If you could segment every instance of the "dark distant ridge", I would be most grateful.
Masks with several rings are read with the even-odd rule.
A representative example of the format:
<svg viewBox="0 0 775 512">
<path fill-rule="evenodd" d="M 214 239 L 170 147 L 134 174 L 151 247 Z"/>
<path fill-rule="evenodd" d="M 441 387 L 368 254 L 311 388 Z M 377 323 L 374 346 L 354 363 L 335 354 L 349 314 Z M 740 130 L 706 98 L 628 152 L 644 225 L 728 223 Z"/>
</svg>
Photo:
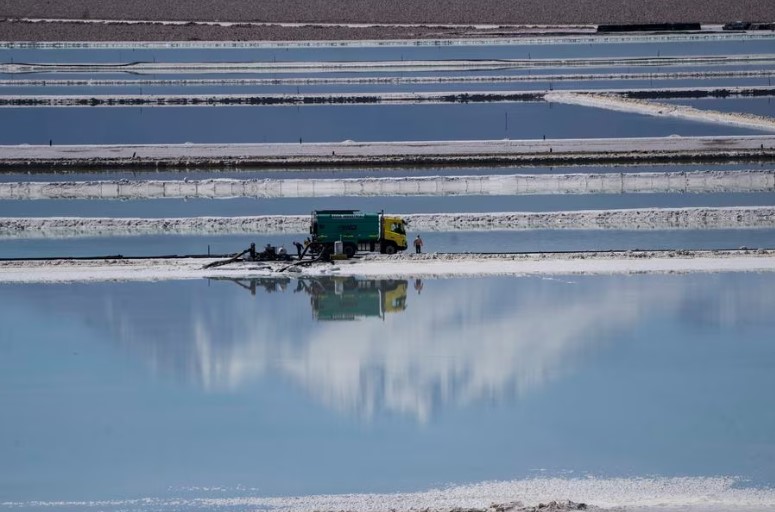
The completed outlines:
<svg viewBox="0 0 775 512">
<path fill-rule="evenodd" d="M 627 32 L 635 32 L 642 31 L 653 32 L 676 31 L 698 31 L 702 29 L 700 23 L 651 23 L 649 24 L 602 24 L 597 27 L 597 32 L 602 33 Z"/>
<path fill-rule="evenodd" d="M 447 0 L 440 2 L 425 0 L 403 0 L 399 2 L 387 2 L 380 0 L 82 0 L 1 0 L 0 5 L 0 18 L 34 17 L 39 18 L 207 21 L 250 22 L 353 23 L 428 23 L 549 24 L 637 24 L 698 22 L 722 24 L 739 20 L 755 20 L 763 22 L 775 22 L 775 0 L 536 0 Z"/>
</svg>

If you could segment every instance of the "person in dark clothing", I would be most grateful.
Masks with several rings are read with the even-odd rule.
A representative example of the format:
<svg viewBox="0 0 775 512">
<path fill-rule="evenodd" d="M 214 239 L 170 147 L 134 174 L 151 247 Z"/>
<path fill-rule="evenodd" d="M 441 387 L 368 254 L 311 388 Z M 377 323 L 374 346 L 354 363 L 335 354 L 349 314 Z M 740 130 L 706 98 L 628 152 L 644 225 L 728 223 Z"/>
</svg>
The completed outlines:
<svg viewBox="0 0 775 512">
<path fill-rule="evenodd" d="M 421 251 L 423 245 L 423 241 L 420 236 L 421 235 L 417 235 L 414 241 L 414 245 L 416 253 L 420 255 Z"/>
<path fill-rule="evenodd" d="M 302 257 L 303 245 L 299 242 L 294 240 L 293 244 L 296 248 L 299 261 Z"/>
</svg>

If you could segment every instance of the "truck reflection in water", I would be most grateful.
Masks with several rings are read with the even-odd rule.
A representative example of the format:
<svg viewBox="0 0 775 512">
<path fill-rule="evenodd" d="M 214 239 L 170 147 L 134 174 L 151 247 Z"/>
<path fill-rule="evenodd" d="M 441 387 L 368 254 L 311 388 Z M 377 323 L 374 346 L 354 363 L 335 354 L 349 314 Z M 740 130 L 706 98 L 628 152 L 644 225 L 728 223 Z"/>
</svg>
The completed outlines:
<svg viewBox="0 0 775 512">
<path fill-rule="evenodd" d="M 239 279 L 217 278 L 219 280 L 228 280 L 250 291 L 255 296 L 257 290 L 262 289 L 267 293 L 287 292 L 291 287 L 293 293 L 305 292 L 310 295 L 310 303 L 314 318 L 321 321 L 340 320 L 356 320 L 371 317 L 383 318 L 387 314 L 401 312 L 406 309 L 408 282 L 404 280 L 367 280 L 348 277 L 331 276 L 312 279 L 266 278 Z M 295 280 L 295 286 L 290 285 Z"/>
</svg>

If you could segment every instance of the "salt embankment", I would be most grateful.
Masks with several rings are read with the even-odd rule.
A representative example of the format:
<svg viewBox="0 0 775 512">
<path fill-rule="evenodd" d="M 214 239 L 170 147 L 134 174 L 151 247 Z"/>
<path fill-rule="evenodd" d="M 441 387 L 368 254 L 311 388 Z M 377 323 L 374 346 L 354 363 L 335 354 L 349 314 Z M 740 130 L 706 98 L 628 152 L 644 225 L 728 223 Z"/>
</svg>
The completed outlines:
<svg viewBox="0 0 775 512">
<path fill-rule="evenodd" d="M 683 105 L 659 103 L 638 99 L 623 97 L 617 94 L 608 94 L 568 92 L 550 92 L 545 95 L 545 101 L 585 106 L 597 108 L 656 116 L 670 117 L 709 123 L 715 123 L 769 131 L 775 131 L 775 118 L 768 117 L 745 113 L 733 113 L 702 109 Z"/>
<path fill-rule="evenodd" d="M 492 255 L 470 254 L 403 254 L 391 256 L 373 255 L 332 263 L 319 263 L 308 267 L 292 266 L 287 262 L 239 262 L 208 269 L 203 268 L 206 264 L 218 260 L 205 258 L 129 259 L 110 258 L 91 260 L 32 260 L 0 261 L 0 283 L 131 281 L 147 281 L 215 278 L 245 278 L 276 277 L 280 274 L 290 277 L 338 275 L 380 278 L 393 277 L 469 277 L 507 275 L 558 275 L 716 272 L 775 272 L 775 250 L 755 250 L 719 251 L 645 251 L 570 253 L 543 253 Z"/>
<path fill-rule="evenodd" d="M 496 195 L 599 194 L 640 193 L 718 193 L 775 191 L 775 170 L 755 170 L 711 171 L 684 172 L 540 174 L 398 177 L 331 179 L 289 179 L 119 180 L 42 182 L 0 182 L 0 200 L 86 199 L 103 200 L 119 200 L 201 198 L 223 199 L 244 197 L 253 198 L 289 198 L 312 197 Z"/>
<path fill-rule="evenodd" d="M 775 228 L 775 207 L 737 207 L 701 208 L 658 208 L 538 212 L 402 214 L 413 232 L 514 231 L 536 229 L 624 230 L 723 229 Z M 303 235 L 309 232 L 309 215 L 269 215 L 265 216 L 237 217 L 141 218 L 36 217 L 16 218 L 0 218 L 0 238 L 16 239 L 121 236 L 160 234 L 291 234 Z"/>
<path fill-rule="evenodd" d="M 179 167 L 183 168 L 237 166 L 243 165 L 274 167 L 281 166 L 331 167 L 351 165 L 452 164 L 474 163 L 573 164 L 608 162 L 620 162 L 762 160 L 771 161 L 775 156 L 775 135 L 742 136 L 617 138 L 501 140 L 370 142 L 346 141 L 335 143 L 158 144 L 132 145 L 0 145 L 0 168 L 30 170 L 60 168 L 148 167 Z"/>
</svg>

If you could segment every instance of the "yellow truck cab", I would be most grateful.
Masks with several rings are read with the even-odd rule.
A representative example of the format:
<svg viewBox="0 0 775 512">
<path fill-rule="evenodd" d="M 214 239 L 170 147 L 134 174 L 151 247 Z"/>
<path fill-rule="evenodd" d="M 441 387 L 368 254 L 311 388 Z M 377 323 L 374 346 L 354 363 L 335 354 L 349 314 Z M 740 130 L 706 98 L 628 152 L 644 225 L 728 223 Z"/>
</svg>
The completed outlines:
<svg viewBox="0 0 775 512">
<path fill-rule="evenodd" d="M 395 216 L 383 216 L 382 221 L 382 227 L 383 231 L 382 236 L 384 249 L 381 251 L 387 254 L 392 254 L 396 251 L 388 252 L 388 247 L 394 247 L 398 250 L 404 251 L 408 246 L 405 227 L 406 223 L 402 218 Z"/>
</svg>

